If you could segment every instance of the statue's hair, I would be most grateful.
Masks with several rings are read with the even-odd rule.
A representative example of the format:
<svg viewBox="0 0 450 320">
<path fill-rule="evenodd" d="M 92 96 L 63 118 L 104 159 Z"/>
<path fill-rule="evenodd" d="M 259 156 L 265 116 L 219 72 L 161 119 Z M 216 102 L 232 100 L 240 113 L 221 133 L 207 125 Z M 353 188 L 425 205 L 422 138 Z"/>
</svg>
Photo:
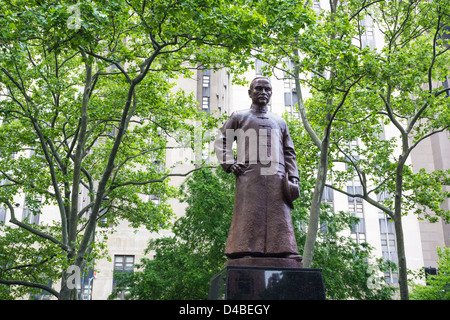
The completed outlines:
<svg viewBox="0 0 450 320">
<path fill-rule="evenodd" d="M 255 77 L 250 84 L 250 85 L 249 89 L 252 90 L 253 90 L 254 87 L 257 80 L 264 79 L 270 82 L 270 81 L 267 77 L 261 76 L 257 76 L 259 77 Z"/>
</svg>

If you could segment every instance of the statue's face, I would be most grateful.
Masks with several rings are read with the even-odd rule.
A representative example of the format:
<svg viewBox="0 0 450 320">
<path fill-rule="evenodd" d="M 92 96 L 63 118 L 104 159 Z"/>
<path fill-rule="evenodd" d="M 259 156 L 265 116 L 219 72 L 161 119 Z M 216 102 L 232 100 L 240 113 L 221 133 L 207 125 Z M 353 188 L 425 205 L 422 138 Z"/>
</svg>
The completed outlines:
<svg viewBox="0 0 450 320">
<path fill-rule="evenodd" d="M 257 81 L 256 79 L 254 86 L 249 91 L 249 95 L 252 100 L 252 103 L 256 105 L 267 105 L 271 97 L 272 93 L 272 87 L 269 81 L 265 79 L 258 79 Z"/>
</svg>

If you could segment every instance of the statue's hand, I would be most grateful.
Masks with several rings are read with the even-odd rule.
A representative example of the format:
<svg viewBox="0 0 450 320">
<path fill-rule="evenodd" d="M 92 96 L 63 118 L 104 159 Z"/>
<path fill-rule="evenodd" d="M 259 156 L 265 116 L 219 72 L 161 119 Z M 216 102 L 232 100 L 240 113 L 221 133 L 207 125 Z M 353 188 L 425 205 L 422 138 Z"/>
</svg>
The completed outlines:
<svg viewBox="0 0 450 320">
<path fill-rule="evenodd" d="M 243 171 L 242 167 L 235 163 L 235 164 L 232 165 L 230 169 L 236 177 L 242 174 L 243 174 L 244 171 Z"/>
<path fill-rule="evenodd" d="M 289 179 L 292 183 L 297 184 L 298 184 L 299 181 L 298 178 L 294 177 L 290 177 Z"/>
</svg>

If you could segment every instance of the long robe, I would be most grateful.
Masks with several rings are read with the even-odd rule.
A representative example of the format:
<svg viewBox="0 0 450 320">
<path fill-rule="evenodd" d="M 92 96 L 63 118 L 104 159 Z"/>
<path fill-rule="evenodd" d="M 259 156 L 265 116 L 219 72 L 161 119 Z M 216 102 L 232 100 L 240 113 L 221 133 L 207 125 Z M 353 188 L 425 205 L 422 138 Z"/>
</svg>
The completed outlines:
<svg viewBox="0 0 450 320">
<path fill-rule="evenodd" d="M 295 150 L 285 121 L 280 117 L 270 112 L 260 112 L 254 109 L 241 111 L 234 112 L 222 127 L 215 142 L 216 155 L 223 169 L 229 173 L 232 165 L 236 162 L 244 169 L 244 173 L 236 178 L 235 199 L 232 220 L 226 245 L 225 254 L 231 258 L 246 256 L 281 256 L 287 254 L 299 254 L 295 238 L 290 210 L 285 200 L 282 189 L 283 180 L 285 175 L 298 178 Z M 234 157 L 230 139 L 237 140 L 237 157 Z M 258 133 L 256 141 L 251 134 L 239 140 L 239 133 Z M 246 141 L 244 149 L 242 142 Z"/>
</svg>

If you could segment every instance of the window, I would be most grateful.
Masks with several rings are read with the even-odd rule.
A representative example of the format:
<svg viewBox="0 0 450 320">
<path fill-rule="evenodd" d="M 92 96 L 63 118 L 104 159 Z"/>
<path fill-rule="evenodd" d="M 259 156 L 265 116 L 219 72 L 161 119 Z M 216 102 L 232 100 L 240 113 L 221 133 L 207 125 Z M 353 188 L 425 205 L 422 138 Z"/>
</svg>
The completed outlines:
<svg viewBox="0 0 450 320">
<path fill-rule="evenodd" d="M 133 271 L 134 265 L 134 256 L 132 255 L 116 255 L 114 261 L 114 269 L 115 271 L 124 272 L 129 272 Z"/>
<path fill-rule="evenodd" d="M 295 85 L 295 81 L 293 78 L 289 78 L 289 74 L 285 74 L 285 78 L 283 82 L 284 84 L 284 99 L 285 111 L 287 111 L 291 116 L 295 112 L 295 108 L 294 107 L 298 102 L 297 94 Z M 291 68 L 292 65 L 293 67 L 293 62 L 287 62 L 287 68 Z"/>
<path fill-rule="evenodd" d="M 203 75 L 202 83 L 202 87 L 206 88 L 209 87 L 210 83 L 210 75 Z"/>
<path fill-rule="evenodd" d="M 350 194 L 357 194 L 362 195 L 362 187 L 357 185 L 356 186 L 352 185 L 348 185 L 350 186 L 347 186 L 347 192 Z M 362 202 L 362 198 L 358 197 L 354 197 L 348 196 L 348 201 L 351 202 L 355 201 L 358 202 Z"/>
<path fill-rule="evenodd" d="M 0 224 L 6 222 L 6 213 L 7 215 L 6 205 L 5 207 L 0 205 Z M 0 179 L 0 186 L 8 184 L 8 180 L 6 179 Z"/>
<path fill-rule="evenodd" d="M 322 197 L 322 201 L 332 202 L 334 201 L 334 197 L 333 190 L 332 188 L 325 186 L 323 192 Z"/>
<path fill-rule="evenodd" d="M 114 255 L 114 268 L 113 287 L 113 291 L 117 291 L 116 300 L 122 300 L 126 298 L 126 296 L 129 292 L 129 288 L 126 284 L 126 279 L 127 273 L 132 273 L 134 268 L 134 255 Z"/>
<path fill-rule="evenodd" d="M 361 198 L 356 197 L 352 197 L 348 196 L 348 205 L 349 211 L 353 216 L 358 218 L 359 222 L 352 225 L 351 230 L 351 236 L 357 243 L 361 243 L 366 241 L 366 232 L 365 225 L 364 208 L 363 203 Z M 346 187 L 349 194 L 362 194 L 362 187 L 360 186 L 351 185 Z"/>
<path fill-rule="evenodd" d="M 163 161 L 159 160 L 153 160 L 152 162 L 152 166 L 158 174 L 159 173 L 163 173 L 165 170 L 165 163 Z"/>
<path fill-rule="evenodd" d="M 208 112 L 210 107 L 210 98 L 206 96 L 203 96 L 202 99 L 202 110 Z"/>
<path fill-rule="evenodd" d="M 36 199 L 31 199 L 26 197 L 28 196 L 25 196 L 25 201 L 22 213 L 22 221 L 25 222 L 33 224 L 39 224 L 40 214 L 41 213 L 34 211 L 37 209 L 33 210 L 28 207 L 34 202 L 41 202 L 41 198 L 39 197 Z"/>
<path fill-rule="evenodd" d="M 377 196 L 377 201 L 380 202 L 384 202 L 386 200 L 391 200 L 391 198 L 390 194 L 386 191 L 384 191 L 380 192 Z"/>
<path fill-rule="evenodd" d="M 6 219 L 6 212 L 7 212 L 5 208 L 2 206 L 0 206 L 0 224 L 3 223 L 5 223 Z"/>
<path fill-rule="evenodd" d="M 114 139 L 115 139 L 115 138 L 117 134 L 118 129 L 115 125 L 111 124 L 112 125 L 107 125 L 107 129 L 106 134 L 109 138 Z"/>
<path fill-rule="evenodd" d="M 211 70 L 209 69 L 205 69 L 203 70 L 202 79 L 202 111 L 207 112 L 211 111 L 210 110 L 210 90 L 211 74 Z"/>
<path fill-rule="evenodd" d="M 368 46 L 372 48 L 376 47 L 375 46 L 375 41 L 373 27 L 373 21 L 371 17 L 370 16 L 366 16 L 364 20 L 361 23 L 364 28 L 365 28 L 365 32 L 361 35 L 361 46 L 364 47 Z"/>
<path fill-rule="evenodd" d="M 398 257 L 396 249 L 396 243 L 394 222 L 384 213 L 380 211 L 379 216 L 380 234 L 382 255 L 385 260 L 388 260 L 398 264 Z M 387 283 L 398 283 L 398 274 L 395 270 L 391 270 L 385 273 L 385 278 Z"/>
<path fill-rule="evenodd" d="M 155 195 L 148 195 L 148 200 L 146 201 L 152 201 L 155 205 L 159 205 L 160 203 L 160 199 Z"/>
<path fill-rule="evenodd" d="M 261 60 L 257 59 L 255 61 L 255 66 L 256 76 L 259 76 L 264 75 L 263 72 L 264 67 L 268 64 L 267 63 Z"/>
<path fill-rule="evenodd" d="M 318 0 L 314 0 L 313 3 L 313 10 L 317 13 L 319 13 L 321 8 L 320 5 L 320 1 Z"/>
<path fill-rule="evenodd" d="M 353 167 L 353 163 L 357 164 L 360 158 L 358 152 L 358 142 L 357 140 L 353 140 L 349 142 L 348 147 L 348 151 L 346 152 L 347 154 L 345 160 L 345 169 L 347 170 L 351 167 Z"/>
<path fill-rule="evenodd" d="M 294 106 L 297 102 L 297 93 L 295 92 L 285 92 L 284 95 L 284 102 L 286 107 L 289 106 Z"/>
</svg>

